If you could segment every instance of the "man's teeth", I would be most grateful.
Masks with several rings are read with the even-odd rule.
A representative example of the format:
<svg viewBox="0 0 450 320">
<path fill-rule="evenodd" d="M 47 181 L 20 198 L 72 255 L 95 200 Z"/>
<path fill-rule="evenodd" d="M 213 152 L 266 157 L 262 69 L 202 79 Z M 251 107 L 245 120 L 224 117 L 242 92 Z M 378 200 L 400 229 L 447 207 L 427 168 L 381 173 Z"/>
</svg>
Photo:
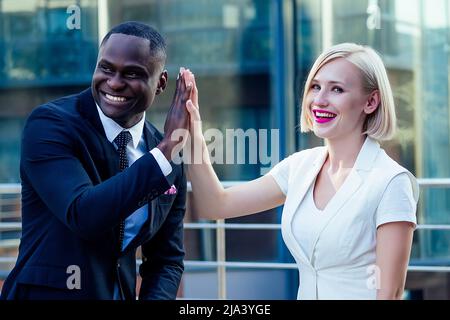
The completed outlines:
<svg viewBox="0 0 450 320">
<path fill-rule="evenodd" d="M 316 111 L 316 116 L 318 117 L 333 118 L 337 115 L 329 113 L 324 112 L 320 112 Z"/>
<path fill-rule="evenodd" d="M 107 94 L 105 94 L 106 98 L 109 100 L 117 102 L 125 102 L 127 98 L 119 96 L 114 96 Z"/>
</svg>

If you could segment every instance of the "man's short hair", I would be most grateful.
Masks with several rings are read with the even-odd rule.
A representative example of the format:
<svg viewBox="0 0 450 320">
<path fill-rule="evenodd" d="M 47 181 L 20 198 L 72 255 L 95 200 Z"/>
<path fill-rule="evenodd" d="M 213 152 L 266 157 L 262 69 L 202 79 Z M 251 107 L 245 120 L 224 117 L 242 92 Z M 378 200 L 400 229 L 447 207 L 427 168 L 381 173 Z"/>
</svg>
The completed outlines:
<svg viewBox="0 0 450 320">
<path fill-rule="evenodd" d="M 149 40 L 150 44 L 150 51 L 152 55 L 156 55 L 160 54 L 164 62 L 166 58 L 166 44 L 164 39 L 158 31 L 152 27 L 143 23 L 134 21 L 127 21 L 116 26 L 111 29 L 105 36 L 102 41 L 100 47 L 109 39 L 112 34 L 121 34 L 130 35 L 138 37 Z"/>
</svg>

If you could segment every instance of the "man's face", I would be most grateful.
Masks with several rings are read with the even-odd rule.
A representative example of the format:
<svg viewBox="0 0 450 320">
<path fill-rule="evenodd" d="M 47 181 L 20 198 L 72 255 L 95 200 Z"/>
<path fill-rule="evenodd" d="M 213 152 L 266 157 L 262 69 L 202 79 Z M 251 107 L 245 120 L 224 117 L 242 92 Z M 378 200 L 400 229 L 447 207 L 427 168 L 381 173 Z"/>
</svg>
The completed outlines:
<svg viewBox="0 0 450 320">
<path fill-rule="evenodd" d="M 167 72 L 163 71 L 164 59 L 159 55 L 155 56 L 151 54 L 149 40 L 129 35 L 119 34 L 112 34 L 108 40 L 100 47 L 96 68 L 92 80 L 92 92 L 94 99 L 106 116 L 112 119 L 125 128 L 131 127 L 141 120 L 144 112 L 153 102 L 155 96 L 164 90 L 167 80 Z"/>
</svg>

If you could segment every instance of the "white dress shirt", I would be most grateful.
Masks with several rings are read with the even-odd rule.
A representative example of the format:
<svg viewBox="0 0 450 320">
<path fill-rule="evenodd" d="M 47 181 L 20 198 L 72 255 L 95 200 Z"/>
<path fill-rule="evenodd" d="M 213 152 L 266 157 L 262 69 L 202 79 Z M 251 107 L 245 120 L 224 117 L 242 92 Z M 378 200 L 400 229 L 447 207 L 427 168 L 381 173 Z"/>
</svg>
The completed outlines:
<svg viewBox="0 0 450 320">
<path fill-rule="evenodd" d="M 132 141 L 127 146 L 127 156 L 130 166 L 138 159 L 147 152 L 148 152 L 143 132 L 145 121 L 145 113 L 140 121 L 132 127 L 127 129 L 123 128 L 113 120 L 105 115 L 97 105 L 98 112 L 107 138 L 117 149 L 117 147 L 113 141 L 122 131 L 129 131 L 132 137 Z M 122 250 L 124 250 L 137 234 L 148 217 L 148 205 L 145 205 L 137 210 L 125 220 L 125 227 L 124 238 L 122 246 Z M 154 156 L 164 175 L 167 176 L 171 173 L 172 169 L 171 165 L 159 149 L 155 147 L 149 152 Z"/>
</svg>

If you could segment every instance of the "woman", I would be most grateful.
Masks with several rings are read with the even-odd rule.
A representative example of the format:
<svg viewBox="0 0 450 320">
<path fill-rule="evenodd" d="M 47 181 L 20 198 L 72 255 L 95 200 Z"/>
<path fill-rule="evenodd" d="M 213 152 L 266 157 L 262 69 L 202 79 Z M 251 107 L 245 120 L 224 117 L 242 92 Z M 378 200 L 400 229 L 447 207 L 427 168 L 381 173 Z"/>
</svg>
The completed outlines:
<svg viewBox="0 0 450 320">
<path fill-rule="evenodd" d="M 414 176 L 387 155 L 377 142 L 390 139 L 394 135 L 396 121 L 393 97 L 385 68 L 379 56 L 371 48 L 349 43 L 344 43 L 332 47 L 321 54 L 315 62 L 305 84 L 301 114 L 301 132 L 313 131 L 315 135 L 325 140 L 325 146 L 297 152 L 277 164 L 267 175 L 239 186 L 223 189 L 210 163 L 205 141 L 201 133 L 200 119 L 196 87 L 187 106 L 191 120 L 191 135 L 195 144 L 201 144 L 204 150 L 202 163 L 190 165 L 188 169 L 193 191 L 195 206 L 201 218 L 216 219 L 232 218 L 259 212 L 284 204 L 282 219 L 282 236 L 299 267 L 300 281 L 298 299 L 398 299 L 402 298 L 416 220 L 415 214 L 418 197 L 418 187 Z"/>
</svg>

